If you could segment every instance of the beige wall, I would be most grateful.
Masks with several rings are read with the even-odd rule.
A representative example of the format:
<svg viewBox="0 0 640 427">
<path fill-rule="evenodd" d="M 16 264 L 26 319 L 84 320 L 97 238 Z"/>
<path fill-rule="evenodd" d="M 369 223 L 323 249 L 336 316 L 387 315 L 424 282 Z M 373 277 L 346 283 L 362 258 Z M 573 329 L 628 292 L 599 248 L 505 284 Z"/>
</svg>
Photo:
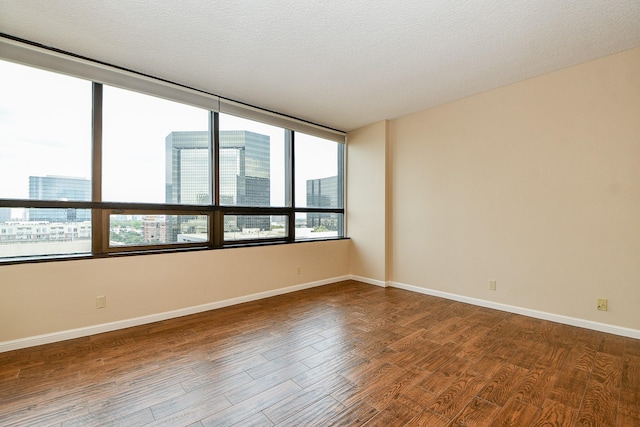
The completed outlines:
<svg viewBox="0 0 640 427">
<path fill-rule="evenodd" d="M 386 263 L 387 235 L 386 178 L 387 156 L 387 121 L 381 121 L 349 133 L 347 137 L 347 160 L 348 164 L 347 195 L 347 217 L 348 233 L 351 240 L 351 274 L 359 278 L 384 283 L 387 279 Z"/>
<path fill-rule="evenodd" d="M 328 279 L 343 277 L 349 274 L 349 240 L 340 240 L 282 245 L 113 258 L 40 263 L 1 266 L 0 271 L 0 343 L 45 334 L 54 333 L 167 312 Z M 95 297 L 104 294 L 107 299 L 107 309 L 96 309 Z M 296 271 L 297 266 L 302 267 L 300 276 Z"/>
<path fill-rule="evenodd" d="M 640 330 L 640 49 L 635 49 L 481 94 L 389 122 L 391 205 L 392 212 L 391 281 L 490 301 Z M 596 298 L 609 298 L 609 312 L 596 311 Z M 497 279 L 497 291 L 488 291 L 487 281 Z"/>
</svg>

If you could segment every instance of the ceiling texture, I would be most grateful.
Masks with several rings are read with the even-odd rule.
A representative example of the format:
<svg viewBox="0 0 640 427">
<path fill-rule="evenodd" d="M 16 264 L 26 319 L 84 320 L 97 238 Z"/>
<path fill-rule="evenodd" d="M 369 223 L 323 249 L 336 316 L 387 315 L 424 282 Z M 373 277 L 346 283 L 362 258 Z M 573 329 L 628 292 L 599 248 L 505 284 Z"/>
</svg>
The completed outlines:
<svg viewBox="0 0 640 427">
<path fill-rule="evenodd" d="M 213 94 L 345 131 L 384 119 L 391 119 L 580 63 L 640 46 L 640 0 L 304 0 L 226 0 L 0 0 L 0 32 L 209 92 Z"/>
</svg>

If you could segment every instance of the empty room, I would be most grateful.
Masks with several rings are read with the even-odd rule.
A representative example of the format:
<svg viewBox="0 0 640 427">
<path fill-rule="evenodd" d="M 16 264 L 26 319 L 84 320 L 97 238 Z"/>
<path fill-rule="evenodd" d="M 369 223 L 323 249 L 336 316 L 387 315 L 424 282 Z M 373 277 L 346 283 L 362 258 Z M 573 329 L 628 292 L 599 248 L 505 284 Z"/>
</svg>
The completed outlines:
<svg viewBox="0 0 640 427">
<path fill-rule="evenodd" d="M 636 0 L 533 1 L 355 1 L 263 2 L 85 0 L 3 0 L 0 7 L 0 426 L 640 426 L 640 3 Z"/>
</svg>

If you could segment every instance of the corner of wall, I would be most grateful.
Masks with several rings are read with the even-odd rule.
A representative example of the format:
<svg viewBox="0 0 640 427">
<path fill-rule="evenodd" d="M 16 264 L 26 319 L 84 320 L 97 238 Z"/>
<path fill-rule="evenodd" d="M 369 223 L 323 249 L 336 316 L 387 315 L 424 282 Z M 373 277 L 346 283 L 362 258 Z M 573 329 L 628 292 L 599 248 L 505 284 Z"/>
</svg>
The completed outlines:
<svg viewBox="0 0 640 427">
<path fill-rule="evenodd" d="M 387 146 L 388 122 L 383 120 L 349 132 L 347 136 L 347 201 L 348 229 L 351 240 L 350 253 L 350 271 L 353 276 L 374 284 L 387 283 L 387 240 L 389 236 L 387 214 L 388 203 L 387 194 Z"/>
</svg>

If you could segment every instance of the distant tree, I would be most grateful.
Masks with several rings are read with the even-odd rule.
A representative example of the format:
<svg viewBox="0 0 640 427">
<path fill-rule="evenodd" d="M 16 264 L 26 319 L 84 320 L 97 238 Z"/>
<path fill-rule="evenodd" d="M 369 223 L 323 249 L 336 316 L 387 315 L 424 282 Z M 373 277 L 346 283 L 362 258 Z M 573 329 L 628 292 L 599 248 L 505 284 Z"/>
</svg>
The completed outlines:
<svg viewBox="0 0 640 427">
<path fill-rule="evenodd" d="M 118 242 L 127 245 L 139 245 L 145 243 L 142 235 L 135 231 L 120 231 L 120 233 L 110 232 L 110 240 L 114 242 Z"/>
</svg>

